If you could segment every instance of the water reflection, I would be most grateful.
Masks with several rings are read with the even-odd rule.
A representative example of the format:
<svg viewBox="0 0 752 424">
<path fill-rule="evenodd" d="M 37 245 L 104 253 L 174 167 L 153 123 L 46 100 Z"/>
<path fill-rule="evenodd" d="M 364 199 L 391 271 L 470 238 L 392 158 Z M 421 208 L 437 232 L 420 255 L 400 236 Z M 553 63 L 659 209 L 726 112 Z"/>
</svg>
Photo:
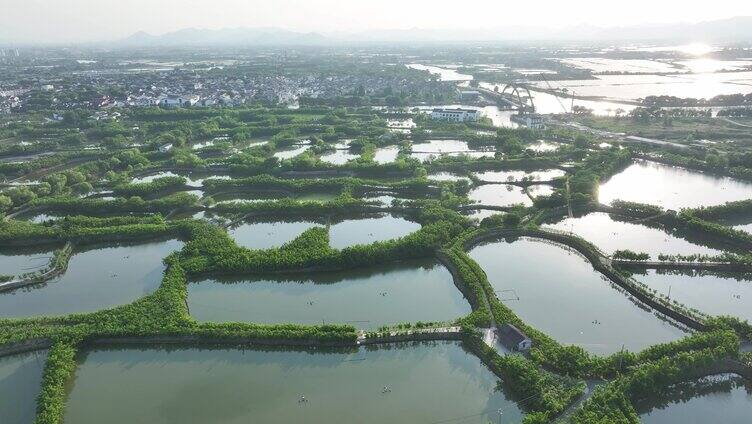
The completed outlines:
<svg viewBox="0 0 752 424">
<path fill-rule="evenodd" d="M 592 353 L 606 355 L 619 351 L 623 347 L 632 351 L 639 351 L 654 344 L 672 341 L 687 335 L 683 331 L 670 323 L 660 319 L 652 313 L 630 300 L 629 296 L 613 285 L 593 269 L 590 263 L 576 253 L 556 245 L 525 239 L 520 239 L 510 243 L 505 241 L 491 242 L 474 248 L 468 253 L 487 273 L 489 281 L 507 306 L 513 310 L 523 321 L 544 332 L 564 344 L 577 344 Z"/>
<path fill-rule="evenodd" d="M 36 400 L 40 390 L 42 377 L 47 355 L 47 351 L 38 351 L 4 357 L 0 357 L 0 417 L 3 424 L 26 424 L 34 422 L 36 414 Z"/>
<path fill-rule="evenodd" d="M 427 423 L 443 421 L 462 422 L 462 417 L 472 416 L 477 421 L 485 422 L 496 418 L 497 409 L 503 409 L 505 419 L 516 423 L 522 419 L 522 412 L 496 386 L 498 380 L 476 357 L 467 353 L 455 342 L 392 345 L 387 348 L 362 348 L 354 352 L 328 351 L 257 350 L 133 349 L 93 351 L 80 363 L 65 411 L 65 423 L 158 423 L 219 422 L 227 424 L 300 422 L 336 424 L 353 423 Z M 308 402 L 299 402 L 302 395 Z M 385 385 L 390 390 L 383 394 Z"/>
<path fill-rule="evenodd" d="M 681 424 L 693 422 L 700 423 L 717 422 L 727 424 L 737 424 L 748 423 L 752 406 L 752 389 L 739 377 L 731 375 L 720 375 L 705 378 L 695 381 L 679 384 L 673 387 L 663 396 L 639 402 L 635 405 L 640 415 L 640 420 L 646 424 Z"/>
<path fill-rule="evenodd" d="M 634 278 L 660 293 L 689 307 L 711 315 L 726 315 L 752 322 L 752 274 L 736 273 L 686 272 L 646 270 L 643 274 L 636 274 Z"/>
<path fill-rule="evenodd" d="M 614 251 L 627 249 L 636 252 L 644 252 L 650 254 L 653 259 L 657 259 L 659 254 L 679 254 L 683 255 L 700 254 L 716 255 L 722 253 L 722 251 L 693 243 L 668 233 L 664 230 L 643 225 L 631 223 L 629 218 L 597 212 L 578 217 L 565 219 L 550 226 L 559 230 L 573 233 L 593 243 L 607 254 L 613 254 Z"/>
<path fill-rule="evenodd" d="M 126 304 L 154 291 L 161 281 L 164 267 L 162 260 L 172 252 L 182 248 L 183 243 L 176 240 L 160 242 L 97 248 L 81 252 L 75 252 L 64 275 L 50 282 L 0 294 L 0 318 L 61 315 L 77 312 L 90 312 L 118 305 Z"/>
<path fill-rule="evenodd" d="M 188 285 L 188 299 L 191 315 L 201 321 L 239 321 L 263 323 L 297 323 L 301 324 L 334 323 L 349 323 L 359 328 L 374 329 L 383 325 L 404 322 L 453 320 L 470 312 L 470 307 L 454 284 L 450 272 L 436 262 L 425 260 L 412 260 L 403 263 L 383 266 L 378 269 L 363 269 L 344 272 L 330 272 L 281 275 L 243 279 L 206 280 Z"/>
<path fill-rule="evenodd" d="M 515 204 L 522 204 L 529 207 L 533 204 L 530 198 L 521 187 L 505 184 L 486 184 L 478 187 L 470 191 L 468 197 L 473 201 L 480 204 L 491 206 L 511 206 Z"/>
<path fill-rule="evenodd" d="M 616 199 L 651 204 L 674 210 L 702 206 L 716 205 L 731 201 L 742 200 L 752 198 L 752 183 L 737 180 L 727 177 L 721 177 L 705 174 L 699 172 L 647 161 L 638 161 L 600 185 L 599 194 L 600 203 L 609 204 Z"/>
</svg>

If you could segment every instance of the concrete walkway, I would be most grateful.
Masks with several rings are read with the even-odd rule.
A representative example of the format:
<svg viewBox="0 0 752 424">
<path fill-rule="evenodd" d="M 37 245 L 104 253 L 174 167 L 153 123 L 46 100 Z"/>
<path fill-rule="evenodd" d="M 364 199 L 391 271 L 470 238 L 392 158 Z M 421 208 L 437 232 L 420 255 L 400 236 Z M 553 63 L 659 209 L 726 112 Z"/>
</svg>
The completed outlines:
<svg viewBox="0 0 752 424">
<path fill-rule="evenodd" d="M 404 341 L 433 340 L 450 340 L 459 338 L 461 335 L 461 327 L 457 326 L 449 327 L 419 328 L 414 328 L 403 330 L 394 330 L 383 333 L 373 332 L 369 334 L 379 333 L 375 336 L 367 337 L 368 332 L 362 330 L 358 331 L 358 335 L 356 343 L 358 345 L 377 343 L 397 342 Z"/>
</svg>

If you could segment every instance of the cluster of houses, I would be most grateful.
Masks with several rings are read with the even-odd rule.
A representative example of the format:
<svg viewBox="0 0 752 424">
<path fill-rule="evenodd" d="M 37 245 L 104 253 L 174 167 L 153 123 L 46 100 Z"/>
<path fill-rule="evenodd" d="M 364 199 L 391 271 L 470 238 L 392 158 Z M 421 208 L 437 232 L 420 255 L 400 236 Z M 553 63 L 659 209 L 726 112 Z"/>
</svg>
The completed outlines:
<svg viewBox="0 0 752 424">
<path fill-rule="evenodd" d="M 0 65 L 0 74 L 3 67 L 14 71 L 0 76 L 0 112 L 53 109 L 104 109 L 112 107 L 189 107 L 234 106 L 259 102 L 272 104 L 295 105 L 303 98 L 324 100 L 357 95 L 370 95 L 396 92 L 407 93 L 437 93 L 444 89 L 440 83 L 426 80 L 419 75 L 411 77 L 399 72 L 353 72 L 348 68 L 299 69 L 295 68 L 288 72 L 283 66 L 278 73 L 231 66 L 205 69 L 156 67 L 150 68 L 137 62 L 97 60 L 76 62 L 83 69 L 72 71 L 52 65 L 38 66 L 47 63 L 44 58 L 25 57 L 26 65 Z"/>
</svg>

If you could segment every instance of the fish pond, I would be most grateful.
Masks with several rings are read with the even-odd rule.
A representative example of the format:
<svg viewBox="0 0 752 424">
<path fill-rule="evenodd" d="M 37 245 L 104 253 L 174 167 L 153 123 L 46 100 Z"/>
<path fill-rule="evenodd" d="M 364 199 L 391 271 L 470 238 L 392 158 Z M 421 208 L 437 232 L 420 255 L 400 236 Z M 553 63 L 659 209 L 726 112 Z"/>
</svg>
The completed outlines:
<svg viewBox="0 0 752 424">
<path fill-rule="evenodd" d="M 711 315 L 728 315 L 752 322 L 752 274 L 744 273 L 689 272 L 647 270 L 643 273 L 633 275 L 636 280 L 686 306 Z"/>
<path fill-rule="evenodd" d="M 571 232 L 594 244 L 608 255 L 613 254 L 617 250 L 627 249 L 636 252 L 642 252 L 650 254 L 652 258 L 657 260 L 659 254 L 678 254 L 685 255 L 700 254 L 717 255 L 723 252 L 702 245 L 693 243 L 683 238 L 670 234 L 664 230 L 630 222 L 627 218 L 600 212 L 595 212 L 579 217 L 567 218 L 549 226 L 561 231 Z"/>
<path fill-rule="evenodd" d="M 470 199 L 477 203 L 490 206 L 511 206 L 515 204 L 522 204 L 526 206 L 532 206 L 532 201 L 522 188 L 518 186 L 506 184 L 486 184 L 472 189 L 468 195 Z"/>
<path fill-rule="evenodd" d="M 363 348 L 347 351 L 319 349 L 314 351 L 213 349 L 127 349 L 97 350 L 81 356 L 65 411 L 65 423 L 184 423 L 220 422 L 225 424 L 306 422 L 327 424 L 362 423 L 432 423 L 452 419 L 457 423 L 467 416 L 473 416 L 476 422 L 495 420 L 501 409 L 507 422 L 521 422 L 523 412 L 497 388 L 498 379 L 474 356 L 468 353 L 456 341 L 391 345 L 387 348 Z"/>
<path fill-rule="evenodd" d="M 637 410 L 640 415 L 640 419 L 643 424 L 668 424 L 707 423 L 714 422 L 726 424 L 745 424 L 749 422 L 752 411 L 752 387 L 738 376 L 730 375 L 717 375 L 677 385 L 667 394 L 658 399 L 651 399 L 636 405 Z"/>
<path fill-rule="evenodd" d="M 684 331 L 635 303 L 628 296 L 592 268 L 591 264 L 580 255 L 559 245 L 524 238 L 510 242 L 503 240 L 495 241 L 480 245 L 472 249 L 469 254 L 484 270 L 499 299 L 528 324 L 546 333 L 561 343 L 579 345 L 593 354 L 607 355 L 619 351 L 623 347 L 631 351 L 639 351 L 654 344 L 672 341 L 687 335 Z"/>
<path fill-rule="evenodd" d="M 738 180 L 727 177 L 720 177 L 682 168 L 646 161 L 639 161 L 634 163 L 602 184 L 599 189 L 599 199 L 601 203 L 608 204 L 617 199 L 628 201 L 651 204 L 674 210 L 722 204 L 731 201 L 743 200 L 752 198 L 752 183 Z"/>
<path fill-rule="evenodd" d="M 125 245 L 93 248 L 83 251 L 75 251 L 64 274 L 58 278 L 45 283 L 0 293 L 0 318 L 9 318 L 63 315 L 73 313 L 90 312 L 132 302 L 141 297 L 151 293 L 160 285 L 164 268 L 162 260 L 172 252 L 182 248 L 183 243 L 175 240 L 131 245 Z"/>
<path fill-rule="evenodd" d="M 38 351 L 4 357 L 0 357 L 0 421 L 4 424 L 26 424 L 34 422 L 36 411 L 36 399 L 39 393 L 41 384 L 43 371 L 47 355 L 45 351 Z"/>
<path fill-rule="evenodd" d="M 330 243 L 332 248 L 340 249 L 359 244 L 368 244 L 378 241 L 383 241 L 402 237 L 420 229 L 420 224 L 413 222 L 401 217 L 384 214 L 357 218 L 340 220 L 333 222 L 329 225 Z M 266 249 L 280 246 L 293 240 L 299 236 L 305 231 L 316 226 L 326 226 L 326 224 L 309 221 L 295 221 L 263 222 L 251 221 L 242 223 L 229 229 L 229 233 L 236 241 L 238 245 L 253 249 Z"/>
<path fill-rule="evenodd" d="M 47 248 L 6 248 L 0 249 L 0 276 L 10 277 L 38 271 L 47 267 L 52 257 L 55 247 L 49 247 Z"/>
<path fill-rule="evenodd" d="M 191 315 L 200 321 L 240 321 L 258 323 L 289 323 L 306 324 L 333 323 L 351 324 L 358 328 L 371 329 L 404 322 L 453 320 L 470 313 L 470 306 L 456 287 L 448 270 L 436 262 L 428 260 L 413 260 L 377 268 L 353 270 L 342 272 L 308 272 L 303 274 L 283 275 L 279 274 L 249 277 L 214 279 L 188 283 L 188 302 Z"/>
</svg>

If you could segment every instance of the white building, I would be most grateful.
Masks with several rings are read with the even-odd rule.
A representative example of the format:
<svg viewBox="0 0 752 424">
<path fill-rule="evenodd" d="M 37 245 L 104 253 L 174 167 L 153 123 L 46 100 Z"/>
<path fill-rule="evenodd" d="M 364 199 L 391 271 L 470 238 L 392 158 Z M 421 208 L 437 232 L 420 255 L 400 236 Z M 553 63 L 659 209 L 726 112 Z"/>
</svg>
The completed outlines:
<svg viewBox="0 0 752 424">
<path fill-rule="evenodd" d="M 526 114 L 512 115 L 511 120 L 516 123 L 531 129 L 545 129 L 545 125 L 544 120 L 542 116 L 536 113 Z"/>
<path fill-rule="evenodd" d="M 136 97 L 129 97 L 127 104 L 132 106 L 141 107 L 156 106 L 161 102 L 157 98 L 146 95 L 141 95 Z"/>
<path fill-rule="evenodd" d="M 195 95 L 181 96 L 169 95 L 161 99 L 159 105 L 165 107 L 173 107 L 192 106 L 196 104 L 199 100 L 199 96 Z"/>
<path fill-rule="evenodd" d="M 169 144 L 165 144 L 158 147 L 159 152 L 164 153 L 168 152 L 172 149 L 173 145 L 168 143 Z"/>
<path fill-rule="evenodd" d="M 436 108 L 431 113 L 431 119 L 453 122 L 461 122 L 476 121 L 479 117 L 479 111 L 472 109 L 464 109 L 460 108 L 452 109 Z"/>
</svg>

